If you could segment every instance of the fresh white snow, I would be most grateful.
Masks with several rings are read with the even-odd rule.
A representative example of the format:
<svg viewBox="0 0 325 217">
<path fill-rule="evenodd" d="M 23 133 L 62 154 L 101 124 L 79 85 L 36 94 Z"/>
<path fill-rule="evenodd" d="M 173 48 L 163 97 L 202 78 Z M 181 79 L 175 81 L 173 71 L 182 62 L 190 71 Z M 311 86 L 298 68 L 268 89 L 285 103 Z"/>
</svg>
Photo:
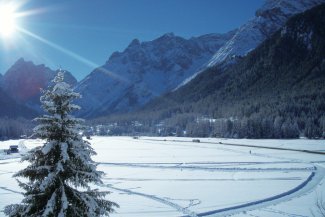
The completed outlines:
<svg viewBox="0 0 325 217">
<path fill-rule="evenodd" d="M 262 42 L 285 24 L 286 20 L 293 15 L 304 11 L 324 2 L 323 0 L 315 0 L 311 1 L 299 0 L 267 0 L 261 8 L 256 12 L 256 16 L 252 19 L 243 25 L 239 28 L 234 36 L 223 46 L 217 51 L 208 64 L 210 67 L 222 62 L 223 61 L 232 56 L 244 56 L 250 51 L 254 49 Z"/>
<path fill-rule="evenodd" d="M 315 205 L 317 197 L 321 195 L 325 196 L 324 179 L 325 155 L 304 153 L 302 152 L 227 145 L 232 144 L 254 145 L 268 147 L 277 147 L 325 152 L 325 140 L 262 140 L 200 138 L 200 143 L 191 142 L 193 138 L 162 137 L 142 137 L 135 139 L 128 137 L 92 137 L 90 141 L 98 155 L 94 156 L 94 160 L 99 163 L 98 169 L 105 172 L 103 179 L 104 184 L 96 187 L 113 192 L 107 197 L 121 206 L 110 216 L 115 217 L 141 217 L 145 216 L 160 217 L 187 216 L 218 216 L 233 215 L 237 217 L 242 216 L 311 216 L 311 209 L 317 214 Z M 25 167 L 27 163 L 21 163 L 18 155 L 8 155 L 13 159 L 0 158 L 0 211 L 7 205 L 21 201 L 22 197 L 20 188 L 12 176 L 15 172 Z M 42 140 L 17 140 L 0 142 L 0 149 L 6 149 L 12 144 L 19 144 L 27 149 L 42 145 Z M 0 216 L 5 216 L 1 211 Z"/>
</svg>

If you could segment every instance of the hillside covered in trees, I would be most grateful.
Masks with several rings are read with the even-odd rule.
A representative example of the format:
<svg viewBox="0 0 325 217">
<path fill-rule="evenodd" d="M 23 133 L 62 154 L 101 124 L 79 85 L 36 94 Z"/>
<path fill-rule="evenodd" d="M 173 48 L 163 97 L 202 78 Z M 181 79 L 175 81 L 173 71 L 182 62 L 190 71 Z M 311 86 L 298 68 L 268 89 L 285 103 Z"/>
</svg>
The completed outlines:
<svg viewBox="0 0 325 217">
<path fill-rule="evenodd" d="M 127 115 L 119 115 L 98 119 L 94 123 L 105 122 L 109 121 L 125 127 L 124 132 L 132 133 L 150 132 L 154 134 L 198 136 L 214 136 L 244 138 L 296 138 L 300 136 L 305 136 L 311 138 L 319 138 L 324 136 L 325 126 L 325 19 L 325 5 L 323 4 L 291 18 L 282 29 L 277 32 L 245 57 L 236 57 L 236 64 L 226 67 L 216 66 L 203 72 L 190 82 L 176 90 L 154 100 L 141 110 Z"/>
</svg>

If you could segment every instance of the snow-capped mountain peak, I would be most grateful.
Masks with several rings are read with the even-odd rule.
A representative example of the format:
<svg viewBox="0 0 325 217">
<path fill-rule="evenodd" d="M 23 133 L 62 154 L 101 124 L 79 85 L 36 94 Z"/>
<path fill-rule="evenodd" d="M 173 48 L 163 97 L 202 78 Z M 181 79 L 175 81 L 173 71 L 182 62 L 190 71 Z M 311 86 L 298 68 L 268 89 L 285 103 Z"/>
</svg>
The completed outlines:
<svg viewBox="0 0 325 217">
<path fill-rule="evenodd" d="M 317 5 L 325 2 L 325 0 L 267 0 L 261 8 L 257 10 L 254 18 L 250 20 L 245 24 L 240 27 L 232 38 L 223 46 L 218 50 L 208 63 L 207 66 L 210 67 L 223 62 L 228 59 L 230 59 L 235 56 L 244 56 L 250 51 L 254 49 L 263 41 L 284 25 L 288 18 L 295 14 L 300 13 Z"/>
<path fill-rule="evenodd" d="M 303 0 L 267 0 L 261 8 L 256 11 L 256 16 L 264 16 L 268 14 L 273 11 L 280 11 L 284 14 L 291 16 L 297 13 L 305 11 L 307 9 L 322 3 L 322 1 L 316 0 L 307 0 L 309 1 Z"/>
<path fill-rule="evenodd" d="M 141 42 L 137 39 L 133 40 L 124 51 L 113 53 L 106 63 L 102 66 L 94 71 L 77 85 L 77 91 L 82 93 L 83 97 L 79 102 L 83 110 L 80 115 L 87 117 L 91 117 L 109 114 L 113 112 L 130 111 L 143 105 L 153 98 L 173 90 L 181 85 L 185 84 L 208 67 L 218 64 L 222 66 L 227 66 L 236 60 L 238 56 L 244 56 L 284 25 L 288 18 L 295 14 L 302 12 L 325 1 L 325 0 L 267 0 L 263 6 L 258 10 L 253 18 L 236 30 L 223 34 L 211 34 L 185 39 L 172 33 L 167 33 L 151 41 Z"/>
<path fill-rule="evenodd" d="M 184 80 L 200 69 L 212 56 L 221 46 L 233 36 L 234 32 L 230 32 L 223 34 L 211 34 L 187 39 L 177 36 L 173 33 L 167 33 L 151 41 L 141 42 L 137 39 L 134 39 L 123 52 L 114 52 L 103 66 L 95 70 L 82 81 L 78 85 L 77 89 L 84 97 L 79 101 L 84 111 L 81 115 L 88 116 L 95 116 L 99 114 L 105 114 L 117 111 L 126 110 L 131 110 L 144 104 L 154 97 L 167 92 L 175 88 Z M 124 79 L 117 79 L 113 76 L 118 76 Z"/>
</svg>

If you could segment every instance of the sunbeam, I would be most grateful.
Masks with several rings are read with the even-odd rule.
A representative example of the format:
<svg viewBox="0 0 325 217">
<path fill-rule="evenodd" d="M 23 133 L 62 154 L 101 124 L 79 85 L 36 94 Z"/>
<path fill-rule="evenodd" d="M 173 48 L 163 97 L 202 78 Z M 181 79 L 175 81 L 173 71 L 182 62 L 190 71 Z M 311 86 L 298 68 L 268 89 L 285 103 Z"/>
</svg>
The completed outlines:
<svg viewBox="0 0 325 217">
<path fill-rule="evenodd" d="M 98 64 L 95 63 L 71 51 L 55 43 L 48 40 L 29 31 L 21 27 L 17 27 L 18 31 L 33 38 L 38 40 L 55 49 L 73 58 L 78 61 L 82 62 L 84 64 L 93 68 L 97 68 L 99 70 L 103 72 L 112 78 L 123 82 L 129 83 L 129 81 L 128 81 L 122 77 L 102 67 L 98 67 Z"/>
</svg>

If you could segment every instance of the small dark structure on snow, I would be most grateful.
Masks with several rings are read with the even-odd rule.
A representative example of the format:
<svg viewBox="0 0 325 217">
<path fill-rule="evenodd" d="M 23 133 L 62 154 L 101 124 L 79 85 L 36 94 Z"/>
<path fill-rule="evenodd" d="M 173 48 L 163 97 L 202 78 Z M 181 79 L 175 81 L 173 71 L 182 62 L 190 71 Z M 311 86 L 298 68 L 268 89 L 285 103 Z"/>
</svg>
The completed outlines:
<svg viewBox="0 0 325 217">
<path fill-rule="evenodd" d="M 11 153 L 18 153 L 19 152 L 18 145 L 11 145 L 9 150 L 10 150 Z"/>
<path fill-rule="evenodd" d="M 18 145 L 12 145 L 9 147 L 10 148 L 4 151 L 8 154 L 15 153 L 19 153 Z"/>
</svg>

